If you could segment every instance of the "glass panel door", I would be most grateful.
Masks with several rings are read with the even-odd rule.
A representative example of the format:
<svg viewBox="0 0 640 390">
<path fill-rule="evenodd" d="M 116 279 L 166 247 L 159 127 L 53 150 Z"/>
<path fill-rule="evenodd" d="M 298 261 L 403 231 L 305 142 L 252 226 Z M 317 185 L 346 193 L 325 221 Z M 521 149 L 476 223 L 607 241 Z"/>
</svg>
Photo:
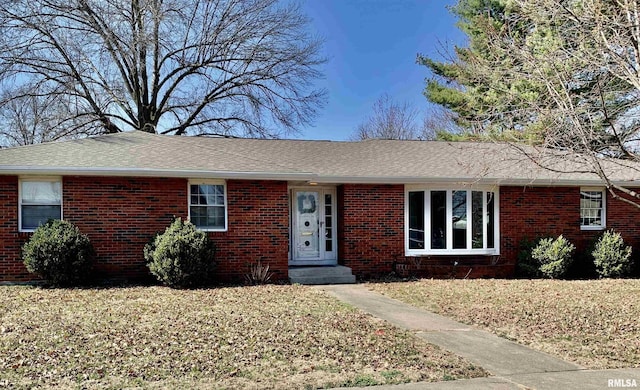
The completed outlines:
<svg viewBox="0 0 640 390">
<path fill-rule="evenodd" d="M 312 189 L 301 189 L 292 191 L 292 252 L 291 265 L 331 265 L 337 263 L 337 240 L 336 217 L 336 194 L 334 189 L 326 188 Z"/>
</svg>

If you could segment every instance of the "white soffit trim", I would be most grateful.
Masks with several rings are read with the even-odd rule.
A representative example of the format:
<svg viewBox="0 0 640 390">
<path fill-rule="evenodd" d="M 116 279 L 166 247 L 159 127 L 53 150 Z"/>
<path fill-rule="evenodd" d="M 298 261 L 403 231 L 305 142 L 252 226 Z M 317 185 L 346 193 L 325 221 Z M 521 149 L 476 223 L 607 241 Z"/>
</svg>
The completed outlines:
<svg viewBox="0 0 640 390">
<path fill-rule="evenodd" d="M 64 167 L 32 167 L 0 166 L 0 175 L 48 175 L 71 176 L 109 176 L 132 177 L 161 177 L 194 178 L 239 179 L 276 180 L 301 180 L 305 181 L 316 180 L 316 176 L 311 173 L 279 172 L 243 172 L 221 171 L 195 170 L 182 170 L 150 169 L 138 168 L 134 169 L 124 168 L 104 168 L 98 167 L 94 168 Z"/>
<path fill-rule="evenodd" d="M 275 180 L 302 181 L 307 182 L 311 181 L 321 184 L 419 184 L 434 183 L 468 185 L 530 186 L 589 186 L 604 187 L 603 181 L 595 179 L 578 180 L 574 179 L 513 179 L 482 177 L 464 177 L 454 178 L 432 177 L 399 176 L 395 177 L 381 176 L 342 176 L 320 175 L 309 172 L 245 172 L 223 171 L 193 170 L 182 170 L 160 169 L 91 167 L 93 168 L 79 167 L 0 166 L 0 175 L 25 175 L 92 176 L 154 177 L 197 178 Z M 631 181 L 614 181 L 613 184 L 632 187 L 640 187 L 640 179 Z"/>
<path fill-rule="evenodd" d="M 493 178 L 479 178 L 475 177 L 463 178 L 423 177 L 368 177 L 318 176 L 316 181 L 320 184 L 322 183 L 367 184 L 429 184 L 434 183 L 468 185 L 487 185 L 510 186 L 525 186 L 529 187 L 538 186 L 589 186 L 604 187 L 604 182 L 594 179 L 582 180 L 570 179 L 515 179 Z M 640 180 L 632 181 L 613 181 L 614 184 L 635 187 L 640 186 Z"/>
</svg>

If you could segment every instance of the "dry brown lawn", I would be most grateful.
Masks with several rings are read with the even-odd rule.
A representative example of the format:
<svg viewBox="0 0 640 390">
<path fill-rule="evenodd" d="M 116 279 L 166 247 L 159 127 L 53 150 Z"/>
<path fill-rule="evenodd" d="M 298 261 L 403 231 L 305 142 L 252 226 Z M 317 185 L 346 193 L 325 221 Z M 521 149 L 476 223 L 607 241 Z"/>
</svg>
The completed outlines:
<svg viewBox="0 0 640 390">
<path fill-rule="evenodd" d="M 557 281 L 553 280 L 422 280 L 414 282 L 380 284 L 369 284 L 371 289 L 418 307 L 439 313 L 465 323 L 479 326 L 507 338 L 593 369 L 640 367 L 640 280 Z"/>
<path fill-rule="evenodd" d="M 19 286 L 0 286 L 0 386 L 29 388 L 34 387 L 119 388 L 136 386 L 160 388 L 310 388 L 418 381 L 434 381 L 482 376 L 487 374 L 463 359 L 421 341 L 412 335 L 346 306 L 318 290 L 301 286 L 272 286 L 187 290 L 174 290 L 162 287 L 145 287 L 98 289 L 47 289 Z"/>
</svg>

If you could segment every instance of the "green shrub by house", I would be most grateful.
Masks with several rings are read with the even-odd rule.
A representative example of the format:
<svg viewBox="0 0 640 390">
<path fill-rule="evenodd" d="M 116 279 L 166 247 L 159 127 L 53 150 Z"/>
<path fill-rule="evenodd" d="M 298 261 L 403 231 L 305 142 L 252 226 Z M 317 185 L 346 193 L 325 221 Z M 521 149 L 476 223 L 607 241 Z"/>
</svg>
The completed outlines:
<svg viewBox="0 0 640 390">
<path fill-rule="evenodd" d="M 625 246 L 624 241 L 620 234 L 612 231 L 605 231 L 598 240 L 592 253 L 597 271 L 600 277 L 619 277 L 627 275 L 631 270 L 633 263 L 631 256 L 632 248 L 629 246 Z"/>
<path fill-rule="evenodd" d="M 555 279 L 563 277 L 566 273 L 573 260 L 573 253 L 576 247 L 572 244 L 561 235 L 555 239 L 551 238 L 541 239 L 536 247 L 532 251 L 531 255 L 540 265 L 540 270 L 544 276 Z"/>
<path fill-rule="evenodd" d="M 215 252 L 215 246 L 209 239 L 206 233 L 198 229 L 191 222 L 176 218 L 172 224 L 161 234 L 157 235 L 144 249 L 144 255 L 151 273 L 163 284 L 173 287 L 193 287 L 203 285 L 209 282 L 214 264 Z"/>
<path fill-rule="evenodd" d="M 540 271 L 540 263 L 532 257 L 532 251 L 539 244 L 540 239 L 529 240 L 529 239 L 525 237 L 519 242 L 519 250 L 517 258 L 516 273 L 516 277 L 527 278 L 540 278 L 542 275 Z"/>
<path fill-rule="evenodd" d="M 22 254 L 24 263 L 28 271 L 37 274 L 49 283 L 59 286 L 66 286 L 77 285 L 85 282 L 91 267 L 93 251 L 89 238 L 80 232 L 78 228 L 69 222 L 60 220 L 50 220 L 46 223 L 38 227 L 29 240 L 24 244 Z"/>
</svg>

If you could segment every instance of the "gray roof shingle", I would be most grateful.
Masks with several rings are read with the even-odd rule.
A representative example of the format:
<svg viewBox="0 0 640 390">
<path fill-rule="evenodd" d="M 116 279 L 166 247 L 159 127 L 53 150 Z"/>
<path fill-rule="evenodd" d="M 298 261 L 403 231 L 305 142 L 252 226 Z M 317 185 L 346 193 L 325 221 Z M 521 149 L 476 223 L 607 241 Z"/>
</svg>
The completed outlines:
<svg viewBox="0 0 640 390">
<path fill-rule="evenodd" d="M 544 169 L 511 144 L 487 143 L 375 140 L 356 142 L 244 139 L 164 136 L 139 132 L 126 132 L 106 136 L 10 148 L 0 150 L 0 174 L 63 174 L 142 176 L 203 177 L 273 179 L 342 183 L 354 182 L 379 183 L 450 182 L 475 182 L 489 184 L 568 184 L 596 185 L 600 183 L 598 176 L 584 171 L 580 155 L 563 158 L 528 146 L 523 149 L 559 172 Z M 640 184 L 640 165 L 626 161 L 608 160 L 603 163 L 611 178 L 622 184 Z"/>
</svg>

